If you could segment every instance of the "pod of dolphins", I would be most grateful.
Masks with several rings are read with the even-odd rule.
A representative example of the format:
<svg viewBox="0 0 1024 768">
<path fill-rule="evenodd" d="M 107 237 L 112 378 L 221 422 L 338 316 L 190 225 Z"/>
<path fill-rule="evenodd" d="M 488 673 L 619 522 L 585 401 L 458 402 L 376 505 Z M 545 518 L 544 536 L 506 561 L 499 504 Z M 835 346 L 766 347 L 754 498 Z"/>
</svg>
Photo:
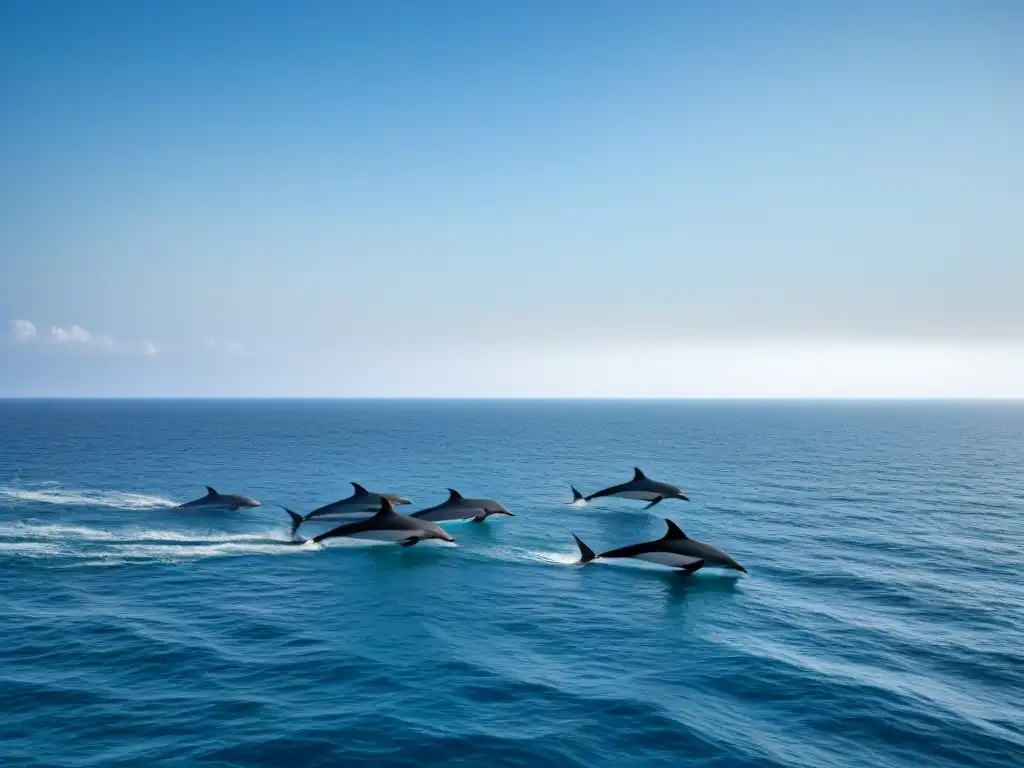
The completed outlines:
<svg viewBox="0 0 1024 768">
<path fill-rule="evenodd" d="M 449 497 L 440 504 L 406 515 L 395 512 L 396 507 L 412 504 L 410 500 L 396 494 L 373 492 L 354 482 L 352 495 L 316 509 L 304 516 L 286 507 L 282 507 L 291 519 L 291 537 L 294 544 L 318 544 L 327 539 L 338 537 L 362 538 L 397 543 L 405 548 L 430 539 L 452 542 L 456 541 L 439 523 L 454 521 L 483 522 L 492 515 L 515 516 L 503 504 L 492 499 L 464 497 L 458 490 L 448 488 Z M 718 566 L 746 573 L 746 569 L 728 554 L 708 544 L 689 538 L 674 521 L 666 519 L 667 533 L 661 538 L 616 548 L 597 554 L 573 533 L 574 539 L 580 551 L 580 565 L 599 559 L 629 558 L 670 567 L 685 575 L 707 566 Z M 690 501 L 678 486 L 648 478 L 639 468 L 634 468 L 634 476 L 630 481 L 608 487 L 585 496 L 572 486 L 573 504 L 608 497 L 646 501 L 645 511 L 668 499 Z M 221 493 L 207 485 L 207 495 L 181 505 L 177 509 L 208 510 L 235 510 L 259 507 L 261 503 L 246 495 Z M 345 521 L 344 523 L 307 540 L 298 537 L 299 528 L 308 521 Z"/>
</svg>

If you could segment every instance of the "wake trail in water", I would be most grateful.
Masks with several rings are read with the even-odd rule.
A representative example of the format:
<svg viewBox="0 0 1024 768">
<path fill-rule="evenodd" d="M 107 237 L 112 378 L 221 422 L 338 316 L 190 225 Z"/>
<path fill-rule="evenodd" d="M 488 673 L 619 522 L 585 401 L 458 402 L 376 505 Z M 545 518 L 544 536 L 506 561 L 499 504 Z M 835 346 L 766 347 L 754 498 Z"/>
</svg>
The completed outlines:
<svg viewBox="0 0 1024 768">
<path fill-rule="evenodd" d="M 35 489 L 16 486 L 0 486 L 0 502 L 13 505 L 24 504 L 50 504 L 66 506 L 81 506 L 133 510 L 172 508 L 178 506 L 178 502 L 164 497 L 133 492 L 110 490 L 84 489 L 65 489 L 51 483 L 45 483 Z"/>
<path fill-rule="evenodd" d="M 102 565 L 188 562 L 203 558 L 246 555 L 273 555 L 310 549 L 295 545 L 279 528 L 264 532 L 234 533 L 137 529 L 107 530 L 78 525 L 51 524 L 31 520 L 0 524 L 0 556 L 71 559 L 75 565 Z"/>
</svg>

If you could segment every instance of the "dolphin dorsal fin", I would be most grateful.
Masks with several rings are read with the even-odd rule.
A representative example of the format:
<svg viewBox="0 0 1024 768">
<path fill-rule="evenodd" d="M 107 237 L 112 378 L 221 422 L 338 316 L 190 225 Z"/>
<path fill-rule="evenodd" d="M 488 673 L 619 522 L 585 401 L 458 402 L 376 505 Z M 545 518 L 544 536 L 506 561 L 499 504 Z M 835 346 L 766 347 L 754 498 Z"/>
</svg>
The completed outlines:
<svg viewBox="0 0 1024 768">
<path fill-rule="evenodd" d="M 387 498 L 381 497 L 381 507 L 375 516 L 385 516 L 389 515 L 394 514 L 394 510 L 392 504 Z"/>
<path fill-rule="evenodd" d="M 687 539 L 688 537 L 676 523 L 669 519 L 665 519 L 668 530 L 663 539 Z"/>
<path fill-rule="evenodd" d="M 207 489 L 207 496 L 217 496 L 219 495 L 215 488 L 208 486 L 208 485 L 204 487 Z"/>
<path fill-rule="evenodd" d="M 461 493 L 454 489 L 448 487 L 449 495 L 449 501 L 459 501 L 464 498 Z"/>
<path fill-rule="evenodd" d="M 646 477 L 642 470 L 641 471 L 638 467 L 634 467 L 634 475 L 633 482 L 638 481 L 646 479 Z"/>
<path fill-rule="evenodd" d="M 355 482 L 350 482 L 354 489 L 354 496 L 362 496 L 369 495 L 369 492 L 366 488 Z"/>
</svg>

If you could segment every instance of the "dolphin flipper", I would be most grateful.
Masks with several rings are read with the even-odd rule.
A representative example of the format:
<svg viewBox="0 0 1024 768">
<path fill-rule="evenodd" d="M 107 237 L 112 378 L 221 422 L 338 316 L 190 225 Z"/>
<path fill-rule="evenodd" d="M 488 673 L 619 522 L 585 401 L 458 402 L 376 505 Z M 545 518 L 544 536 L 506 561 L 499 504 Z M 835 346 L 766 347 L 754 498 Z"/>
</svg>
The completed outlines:
<svg viewBox="0 0 1024 768">
<path fill-rule="evenodd" d="M 704 567 L 705 563 L 704 559 L 699 559 L 694 562 L 677 568 L 677 572 L 681 575 L 689 575 Z"/>
<path fill-rule="evenodd" d="M 423 537 L 418 535 L 413 535 L 398 542 L 402 547 L 409 547 L 414 545 L 418 543 L 423 540 Z"/>
<path fill-rule="evenodd" d="M 644 508 L 645 511 L 650 509 L 658 504 L 663 501 L 663 497 L 659 496 L 654 499 L 646 506 Z"/>
</svg>

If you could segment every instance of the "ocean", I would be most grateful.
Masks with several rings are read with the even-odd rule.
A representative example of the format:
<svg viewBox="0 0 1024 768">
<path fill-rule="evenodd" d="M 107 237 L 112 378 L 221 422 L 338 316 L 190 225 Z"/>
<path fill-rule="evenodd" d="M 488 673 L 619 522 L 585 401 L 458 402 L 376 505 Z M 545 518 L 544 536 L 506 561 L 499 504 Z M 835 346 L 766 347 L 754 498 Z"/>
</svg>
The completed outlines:
<svg viewBox="0 0 1024 768">
<path fill-rule="evenodd" d="M 0 401 L 0 765 L 11 766 L 664 766 L 985 766 L 1024 766 L 1024 403 L 462 401 L 63 401 Z M 323 546 L 290 546 L 283 504 L 302 512 L 351 494 L 350 481 L 413 498 L 413 510 L 443 501 L 447 487 L 503 501 L 517 516 L 446 525 L 457 545 L 434 542 L 407 548 L 332 540 Z M 580 567 L 572 532 L 600 551 L 663 535 L 667 516 L 693 537 L 730 552 L 750 573 L 705 569 L 687 578 L 658 567 L 600 562 Z M 633 467 L 682 487 L 693 501 L 666 501 L 646 512 L 642 502 L 606 499 L 572 507 L 570 483 L 587 493 L 631 478 Z M 170 507 L 203 494 L 203 484 L 262 500 L 260 509 L 186 514 Z"/>
</svg>

